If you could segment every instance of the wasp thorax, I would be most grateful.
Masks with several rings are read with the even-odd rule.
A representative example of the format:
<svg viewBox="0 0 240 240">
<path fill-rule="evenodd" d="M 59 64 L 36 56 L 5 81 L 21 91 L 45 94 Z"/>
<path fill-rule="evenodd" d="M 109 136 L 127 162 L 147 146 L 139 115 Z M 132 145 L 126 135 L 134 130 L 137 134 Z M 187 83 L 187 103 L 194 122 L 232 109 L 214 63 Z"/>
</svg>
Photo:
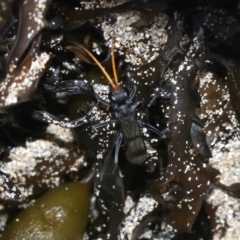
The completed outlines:
<svg viewBox="0 0 240 240">
<path fill-rule="evenodd" d="M 126 89 L 122 88 L 119 89 L 115 91 L 112 91 L 110 94 L 110 98 L 113 102 L 117 103 L 121 103 L 126 101 L 128 97 L 128 91 Z"/>
</svg>

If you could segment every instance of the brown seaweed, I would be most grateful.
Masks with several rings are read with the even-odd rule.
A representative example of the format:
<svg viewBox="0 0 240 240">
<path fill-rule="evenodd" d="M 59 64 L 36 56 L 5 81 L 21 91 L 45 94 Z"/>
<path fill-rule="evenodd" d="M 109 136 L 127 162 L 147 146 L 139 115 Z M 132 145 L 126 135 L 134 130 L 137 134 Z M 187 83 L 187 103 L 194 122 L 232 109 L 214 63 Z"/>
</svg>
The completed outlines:
<svg viewBox="0 0 240 240">
<path fill-rule="evenodd" d="M 205 7 L 200 7 L 194 10 L 192 14 L 194 14 L 194 18 L 197 19 L 199 25 L 205 28 L 208 36 L 208 41 L 209 41 L 208 45 L 215 51 L 222 51 L 226 45 L 229 46 L 229 44 L 236 44 L 238 40 L 237 39 L 237 34 L 240 29 L 240 22 L 238 18 L 231 12 L 225 9 L 219 9 L 217 10 L 208 6 L 203 6 Z M 229 54 L 224 51 L 223 53 Z"/>
<path fill-rule="evenodd" d="M 168 39 L 166 44 L 163 50 L 157 58 L 150 63 L 143 66 L 139 68 L 135 68 L 134 66 L 129 65 L 128 68 L 128 72 L 129 78 L 135 79 L 140 72 L 141 72 L 143 76 L 144 76 L 144 72 L 149 71 L 150 67 L 155 69 L 154 76 L 150 75 L 150 77 L 143 77 L 145 81 L 149 82 L 153 80 L 154 80 L 154 84 L 152 84 L 153 86 L 159 88 L 157 87 L 161 86 L 160 90 L 163 90 L 162 84 L 162 80 L 169 66 L 172 62 L 174 57 L 176 56 L 181 57 L 184 53 L 183 49 L 179 46 L 180 41 L 180 37 L 179 32 L 174 18 L 171 14 L 168 21 L 168 22 L 165 28 L 166 30 L 168 35 Z M 165 95 L 166 91 L 158 92 L 160 91 L 158 91 L 151 100 L 147 99 L 145 100 L 150 101 L 148 105 L 149 106 L 151 106 L 157 97 L 166 98 L 170 97 Z M 153 94 L 153 92 L 152 88 L 148 91 L 144 85 L 144 90 L 147 94 L 144 95 Z M 150 96 L 147 97 L 150 98 Z"/>
<path fill-rule="evenodd" d="M 240 84 L 239 79 L 238 81 L 240 74 L 239 68 L 240 66 L 240 62 L 236 60 L 227 59 L 222 57 L 218 55 L 212 54 L 212 58 L 220 63 L 226 68 L 227 72 L 227 77 L 226 75 L 231 100 L 238 117 L 240 116 L 240 103 L 239 105 L 240 99 L 240 93 L 239 95 Z"/>
<path fill-rule="evenodd" d="M 195 123 L 192 123 L 191 130 L 191 138 L 194 146 L 198 151 L 198 152 L 204 156 L 209 158 L 212 157 L 212 154 L 210 149 L 207 143 L 205 134 L 203 133 L 202 128 L 202 127 Z"/>
<path fill-rule="evenodd" d="M 201 0 L 189 3 L 185 1 L 128 1 L 111 8 L 81 9 L 82 1 L 74 1 L 68 2 L 47 0 L 38 2 L 27 0 L 28 5 L 22 0 L 12 9 L 12 0 L 6 0 L 2 2 L 7 5 L 7 10 L 0 21 L 0 38 L 10 31 L 11 19 L 16 18 L 18 22 L 18 30 L 15 41 L 7 58 L 7 64 L 5 65 L 5 56 L 1 56 L 0 108 L 7 111 L 22 105 L 25 110 L 20 112 L 27 123 L 27 112 L 40 108 L 53 109 L 57 112 L 56 122 L 64 118 L 62 127 L 71 122 L 72 108 L 80 108 L 73 113 L 78 116 L 85 112 L 79 96 L 70 97 L 67 95 L 94 95 L 91 83 L 94 81 L 96 85 L 102 83 L 99 73 L 84 52 L 76 45 L 81 43 L 91 49 L 94 41 L 103 51 L 104 60 L 107 69 L 110 53 L 105 51 L 106 43 L 101 33 L 101 39 L 94 38 L 92 32 L 85 31 L 83 24 L 88 28 L 88 20 L 131 11 L 139 12 L 139 20 L 130 25 L 136 31 L 145 26 L 159 13 L 165 13 L 170 17 L 166 29 L 168 39 L 164 49 L 159 52 L 159 56 L 153 61 L 137 69 L 130 65 L 122 75 L 124 84 L 128 86 L 137 85 L 139 90 L 138 97 L 142 98 L 146 111 L 141 115 L 147 115 L 159 131 L 164 127 L 170 127 L 164 131 L 169 133 L 165 141 L 161 141 L 153 134 L 146 133 L 144 140 L 149 141 L 148 151 L 154 149 L 159 153 L 157 159 L 152 160 L 154 167 L 149 170 L 148 166 L 133 166 L 125 159 L 126 146 L 120 146 L 119 163 L 115 162 L 115 130 L 104 129 L 96 133 L 87 129 L 74 129 L 76 140 L 84 144 L 94 162 L 96 170 L 95 195 L 103 213 L 107 213 L 107 220 L 103 223 L 104 227 L 101 233 L 107 239 L 117 240 L 124 215 L 123 210 L 126 190 L 137 203 L 140 196 L 148 190 L 160 205 L 143 218 L 134 230 L 132 239 L 138 239 L 148 224 L 158 224 L 157 229 L 151 231 L 158 231 L 161 237 L 179 239 L 196 235 L 189 233 L 203 223 L 203 228 L 207 231 L 215 226 L 206 226 L 207 222 L 206 216 L 202 217 L 202 212 L 206 212 L 204 200 L 210 189 L 214 186 L 239 199 L 239 182 L 227 186 L 215 179 L 220 172 L 208 164 L 208 160 L 212 155 L 209 144 L 217 141 L 219 129 L 223 122 L 228 122 L 232 103 L 238 117 L 240 113 L 239 76 L 239 35 L 240 25 L 239 14 L 231 7 L 227 9 L 219 9 L 225 5 L 214 0 L 208 2 Z M 198 92 L 199 80 L 195 78 L 198 70 L 208 70 L 212 65 L 211 59 L 226 69 L 226 80 L 231 100 L 224 103 L 223 113 L 206 127 L 197 113 L 201 103 L 201 97 Z M 96 121 L 103 122 L 114 114 L 110 110 L 100 106 L 93 116 Z M 9 139 L 14 139 L 7 126 L 13 126 L 16 122 L 15 116 L 4 118 L 0 123 L 1 130 L 9 135 Z M 16 189 L 8 176 L 0 173 L 7 185 L 3 183 L 4 191 L 11 193 L 11 188 Z M 179 13 L 184 23 L 180 34 L 175 18 Z M 181 36 L 188 32 L 189 42 L 181 47 Z M 36 183 L 45 187 L 42 180 L 27 179 L 27 184 Z M 35 171 L 47 179 L 41 169 L 46 169 L 47 165 L 39 166 Z M 48 74 L 41 79 L 42 74 L 53 67 L 51 80 Z M 163 102 L 170 105 L 170 112 L 163 111 Z M 155 73 L 144 76 L 144 72 L 155 67 Z M 167 83 L 163 81 L 167 72 L 173 75 Z M 70 153 L 73 163 L 79 154 L 72 151 Z M 170 227 L 174 229 L 173 234 L 163 234 Z M 67 86 L 69 90 L 64 97 L 59 97 Z M 166 229 L 160 229 L 159 224 L 169 225 Z M 205 136 L 204 130 L 211 130 L 211 135 Z M 85 90 L 80 84 L 88 80 Z M 191 16 L 192 24 L 183 18 Z M 32 67 L 38 65 L 37 71 L 32 72 Z M 54 60 L 49 64 L 49 59 L 54 55 Z M 31 102 L 35 106 L 30 107 L 26 102 Z M 71 181 L 68 174 L 64 181 Z M 97 21 L 93 20 L 91 24 L 95 27 Z M 162 196 L 168 191 L 171 193 L 166 197 Z M 190 34 L 188 24 L 193 26 Z M 17 190 L 16 199 L 21 195 Z M 36 12 L 39 14 L 37 18 L 33 17 Z M 115 16 L 109 16 L 113 22 Z M 5 149 L 6 140 L 2 140 Z M 89 98 L 86 105 L 91 105 Z M 53 168 L 58 167 L 56 162 Z M 76 79 L 80 85 L 75 84 Z M 40 101 L 38 93 L 42 96 Z M 209 232 L 203 236 L 211 235 Z M 14 145 L 20 145 L 17 141 Z M 145 186 L 147 179 L 149 184 Z M 15 13 L 16 8 L 19 13 Z"/>
<path fill-rule="evenodd" d="M 194 49 L 190 48 L 189 52 L 187 53 L 183 62 L 179 66 L 172 81 L 171 88 L 172 93 L 171 95 L 170 106 L 171 106 L 169 123 L 172 136 L 168 148 L 169 157 L 167 169 L 162 174 L 161 178 L 151 183 L 154 184 L 154 188 L 163 186 L 172 180 L 176 178 L 178 179 L 182 188 L 182 194 L 180 198 L 170 211 L 166 218 L 166 223 L 178 231 L 186 232 L 191 230 L 191 228 L 194 222 L 211 183 L 215 176 L 219 174 L 219 172 L 194 157 L 191 152 L 191 146 L 192 142 L 191 135 L 191 131 L 194 119 L 196 119 L 196 103 L 192 97 L 190 88 L 193 77 L 194 78 L 197 68 L 194 61 L 191 57 Z M 209 155 L 209 149 L 204 138 L 201 137 L 196 140 L 194 135 L 195 146 L 198 144 L 205 148 L 203 151 L 200 149 L 204 154 Z"/>
<path fill-rule="evenodd" d="M 40 32 L 45 26 L 45 15 L 49 4 L 50 4 L 51 0 L 47 0 L 37 1 L 29 0 L 27 1 L 21 0 L 19 4 L 19 14 L 18 31 L 15 42 L 8 56 L 7 65 L 8 69 L 12 67 L 17 67 L 24 60 L 23 56 L 31 44 L 33 40 Z M 31 53 L 31 46 L 30 51 Z"/>
<path fill-rule="evenodd" d="M 69 8 L 64 14 L 61 19 L 63 24 L 63 30 L 70 30 L 81 26 L 87 21 L 94 18 L 111 14 L 118 13 L 123 13 L 133 11 L 141 12 L 144 15 L 139 20 L 131 25 L 133 27 L 139 27 L 144 25 L 156 16 L 156 14 L 164 12 L 170 8 L 170 5 L 168 1 L 165 0 L 160 2 L 158 1 L 150 2 L 148 3 L 136 1 L 130 1 L 116 6 L 111 8 L 101 8 L 85 10 L 80 10 L 80 8 L 75 9 Z"/>
<path fill-rule="evenodd" d="M 146 215 L 145 215 L 141 221 L 134 230 L 132 234 L 132 236 L 131 240 L 138 240 L 142 233 L 144 233 L 145 228 L 151 223 L 157 222 L 161 222 L 163 218 L 163 216 L 162 216 L 164 211 L 163 211 L 162 207 L 160 207 L 155 209 Z"/>
<path fill-rule="evenodd" d="M 3 0 L 2 2 L 1 0 L 0 17 L 0 41 L 1 41 L 9 26 L 11 21 L 12 15 L 12 0 Z"/>
<path fill-rule="evenodd" d="M 33 41 L 33 45 L 32 50 L 29 54 L 21 67 L 17 67 L 13 66 L 9 68 L 8 73 L 5 78 L 0 84 L 0 88 L 1 92 L 0 91 L 1 98 L 0 103 L 0 107 L 3 108 L 18 104 L 29 100 L 34 93 L 37 87 L 39 81 L 42 74 L 45 69 L 46 64 L 50 58 L 50 55 L 43 53 L 42 54 L 38 52 L 40 37 Z"/>
<path fill-rule="evenodd" d="M 226 192 L 230 195 L 236 198 L 240 198 L 240 183 L 234 183 L 228 186 L 227 185 L 220 182 L 221 181 L 216 181 L 215 184 L 216 186 Z"/>
<path fill-rule="evenodd" d="M 230 100 L 223 108 L 223 113 L 213 122 L 212 122 L 205 127 L 204 130 L 208 133 L 206 136 L 206 140 L 209 145 L 211 145 L 215 143 L 219 138 L 219 136 L 220 126 L 224 123 L 229 123 L 231 122 L 229 118 L 229 114 L 232 109 L 232 104 Z"/>
</svg>

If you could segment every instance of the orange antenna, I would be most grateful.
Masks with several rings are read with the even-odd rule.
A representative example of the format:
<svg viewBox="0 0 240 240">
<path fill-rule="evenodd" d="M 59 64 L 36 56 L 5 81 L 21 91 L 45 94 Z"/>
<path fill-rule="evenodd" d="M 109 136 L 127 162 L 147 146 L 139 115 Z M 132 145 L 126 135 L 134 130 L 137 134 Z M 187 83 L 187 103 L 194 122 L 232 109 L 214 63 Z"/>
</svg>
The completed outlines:
<svg viewBox="0 0 240 240">
<path fill-rule="evenodd" d="M 82 48 L 92 59 L 99 67 L 102 71 L 105 76 L 111 85 L 114 90 L 118 90 L 116 89 L 120 88 L 116 85 L 114 83 L 110 77 L 109 75 L 101 64 L 93 55 L 89 50 L 82 46 L 81 46 Z"/>
<path fill-rule="evenodd" d="M 115 83 L 117 88 L 119 88 L 119 84 L 118 77 L 116 69 L 116 67 L 114 53 L 114 39 L 112 39 L 111 50 L 111 58 L 113 71 Z"/>
</svg>

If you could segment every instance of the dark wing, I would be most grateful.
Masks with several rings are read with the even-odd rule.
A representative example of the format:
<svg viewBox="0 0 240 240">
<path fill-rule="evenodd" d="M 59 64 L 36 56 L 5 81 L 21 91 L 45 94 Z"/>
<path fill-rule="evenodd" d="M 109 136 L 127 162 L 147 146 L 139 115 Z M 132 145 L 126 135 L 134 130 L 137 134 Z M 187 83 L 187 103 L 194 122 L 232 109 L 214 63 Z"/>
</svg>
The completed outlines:
<svg viewBox="0 0 240 240">
<path fill-rule="evenodd" d="M 94 96 L 94 91 L 92 86 L 90 83 L 83 80 L 69 80 L 65 81 L 59 82 L 53 85 L 45 84 L 44 86 L 47 91 L 56 93 L 60 92 L 64 92 L 68 94 L 68 95 L 72 95 L 81 94 L 90 95 Z"/>
<path fill-rule="evenodd" d="M 114 237 L 116 238 L 108 238 L 111 239 L 117 239 L 119 231 L 119 227 L 124 217 L 123 209 L 125 198 L 123 180 L 117 162 L 114 161 L 114 155 L 115 147 L 118 137 L 118 133 L 113 137 L 109 138 L 110 145 L 104 152 L 107 156 L 102 159 L 97 159 L 99 160 L 96 166 L 98 173 L 95 179 L 95 189 L 97 198 L 100 205 L 103 210 L 108 212 L 110 218 L 108 232 L 105 234 Z"/>
<path fill-rule="evenodd" d="M 119 120 L 120 125 L 123 136 L 124 141 L 127 146 L 126 150 L 125 155 L 129 162 L 140 165 L 144 163 L 146 161 L 147 157 L 146 147 L 145 146 L 141 132 L 141 130 L 136 118 L 133 114 L 129 119 L 129 121 L 124 121 L 120 119 Z"/>
</svg>

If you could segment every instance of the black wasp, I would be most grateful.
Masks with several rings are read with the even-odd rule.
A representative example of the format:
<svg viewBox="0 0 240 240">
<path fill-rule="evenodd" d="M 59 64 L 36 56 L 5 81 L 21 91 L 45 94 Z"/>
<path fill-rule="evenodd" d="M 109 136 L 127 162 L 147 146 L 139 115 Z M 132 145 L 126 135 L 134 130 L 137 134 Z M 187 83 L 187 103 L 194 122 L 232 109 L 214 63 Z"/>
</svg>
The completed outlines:
<svg viewBox="0 0 240 240">
<path fill-rule="evenodd" d="M 94 95 L 98 102 L 99 102 L 113 110 L 114 119 L 109 121 L 92 125 L 93 130 L 104 127 L 108 125 L 115 125 L 119 127 L 119 133 L 117 137 L 115 149 L 115 161 L 117 162 L 118 158 L 118 154 L 123 140 L 126 147 L 125 156 L 130 163 L 141 165 L 147 160 L 147 151 L 141 131 L 141 127 L 146 128 L 156 133 L 161 139 L 165 138 L 165 134 L 149 124 L 138 121 L 136 115 L 143 106 L 143 102 L 134 102 L 133 100 L 137 92 L 137 87 L 133 86 L 131 90 L 125 87 L 121 87 L 119 83 L 115 64 L 113 44 L 112 43 L 111 56 L 114 78 L 114 82 L 99 61 L 95 58 L 91 52 L 81 45 L 76 45 L 81 49 L 97 64 L 111 85 L 111 89 L 109 95 L 109 101 L 102 99 L 94 90 L 92 86 L 89 82 L 81 80 L 70 80 L 66 82 L 60 82 L 53 86 L 48 88 L 54 92 L 65 92 L 68 94 L 85 94 Z M 63 127 L 72 128 L 83 125 L 89 122 L 87 119 L 88 114 L 81 118 L 69 121 L 65 120 L 60 120 L 56 117 L 46 112 L 40 111 L 34 111 L 33 117 L 40 120 L 57 124 Z"/>
</svg>

